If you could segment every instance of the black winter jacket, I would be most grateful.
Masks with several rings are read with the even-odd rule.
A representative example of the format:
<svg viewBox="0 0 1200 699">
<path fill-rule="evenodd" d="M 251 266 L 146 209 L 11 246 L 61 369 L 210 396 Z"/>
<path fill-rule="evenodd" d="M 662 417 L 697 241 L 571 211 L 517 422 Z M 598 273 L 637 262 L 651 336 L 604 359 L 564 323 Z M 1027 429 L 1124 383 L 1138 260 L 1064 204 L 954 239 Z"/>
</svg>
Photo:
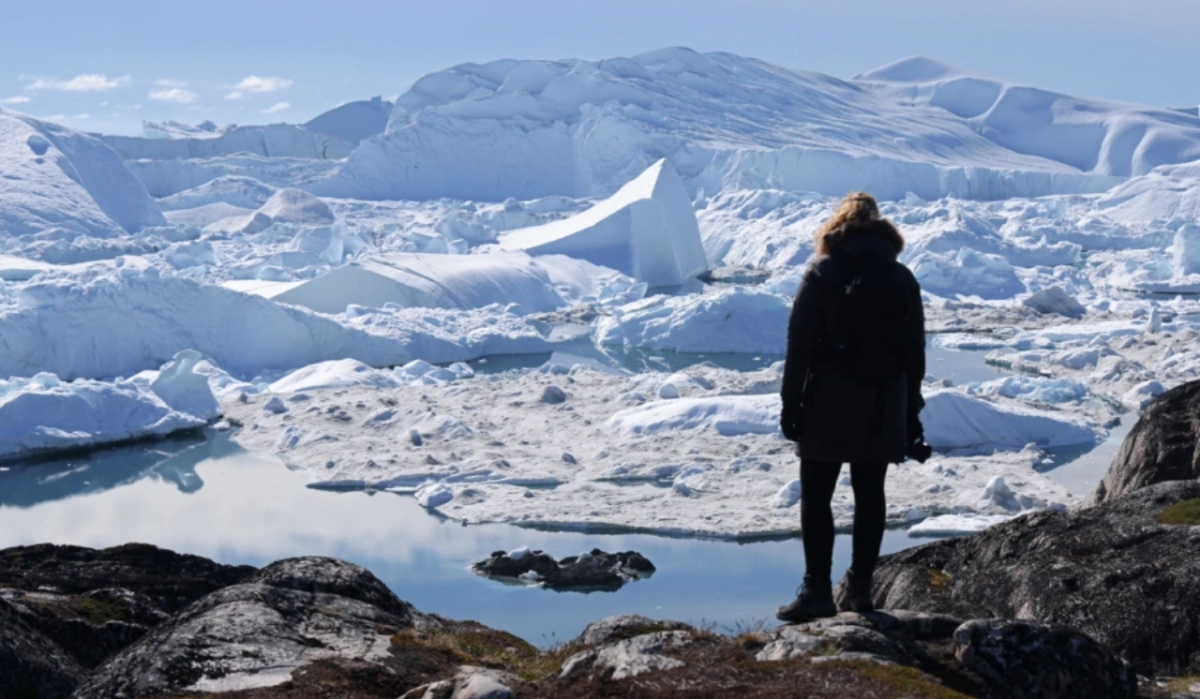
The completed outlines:
<svg viewBox="0 0 1200 699">
<path fill-rule="evenodd" d="M 826 291 L 827 278 L 840 279 L 843 265 L 834 254 L 815 258 L 803 278 L 792 309 L 789 322 L 787 351 L 781 393 L 784 409 L 802 410 L 801 437 L 796 450 L 801 459 L 839 463 L 898 463 L 904 460 L 908 414 L 918 414 L 924 404 L 920 391 L 925 372 L 924 319 L 919 283 L 906 268 L 904 276 L 911 318 L 905 339 L 905 372 L 880 391 L 877 384 L 860 382 L 846 376 L 836 368 L 816 361 L 818 346 L 831 341 L 830 319 L 834 301 Z M 836 250 L 866 264 L 896 261 L 898 236 L 887 221 L 873 221 L 843 232 L 836 244 Z M 882 422 L 877 432 L 872 423 L 876 402 L 883 395 Z"/>
</svg>

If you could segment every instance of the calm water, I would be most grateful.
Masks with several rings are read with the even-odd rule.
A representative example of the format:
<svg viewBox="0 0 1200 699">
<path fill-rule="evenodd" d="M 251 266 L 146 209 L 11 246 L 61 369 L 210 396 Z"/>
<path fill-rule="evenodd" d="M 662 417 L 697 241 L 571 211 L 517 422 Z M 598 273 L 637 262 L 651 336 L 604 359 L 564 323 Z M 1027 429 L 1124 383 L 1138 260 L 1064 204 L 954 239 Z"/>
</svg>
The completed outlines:
<svg viewBox="0 0 1200 699">
<path fill-rule="evenodd" d="M 801 541 L 795 539 L 742 543 L 623 534 L 619 535 L 536 531 L 501 525 L 464 526 L 436 517 L 418 506 L 413 498 L 385 493 L 334 493 L 304 488 L 306 479 L 272 456 L 245 452 L 220 434 L 209 440 L 187 440 L 113 450 L 74 459 L 5 467 L 0 473 L 0 547 L 43 542 L 103 547 L 137 540 L 230 563 L 262 564 L 293 555 L 329 555 L 367 566 L 400 596 L 422 609 L 455 618 L 472 618 L 540 644 L 572 638 L 590 621 L 611 614 L 632 613 L 732 626 L 773 617 L 774 607 L 790 600 L 803 573 Z M 612 593 L 561 593 L 495 582 L 473 575 L 467 566 L 497 550 L 525 545 L 562 557 L 593 548 L 641 551 L 660 569 L 654 576 Z M 883 548 L 890 553 L 914 544 L 903 531 L 888 531 Z M 839 538 L 835 565 L 839 576 L 849 564 L 849 536 Z"/>
<path fill-rule="evenodd" d="M 461 526 L 425 511 L 411 497 L 385 493 L 338 493 L 305 488 L 307 480 L 271 455 L 245 452 L 225 435 L 212 433 L 53 460 L 0 466 L 0 547 L 45 542 L 104 547 L 138 540 L 228 563 L 259 565 L 294 555 L 329 555 L 367 566 L 403 598 L 424 610 L 455 618 L 471 618 L 542 644 L 575 637 L 590 620 L 626 612 L 729 627 L 772 618 L 775 607 L 791 598 L 803 573 L 802 543 L 796 539 L 736 543 L 646 535 L 538 531 L 502 525 Z M 641 551 L 659 567 L 656 575 L 612 593 L 559 593 L 487 580 L 470 573 L 468 566 L 497 550 L 509 550 L 526 545 L 561 557 L 592 549 Z M 562 343 L 553 355 L 493 358 L 476 366 L 485 372 L 539 366 L 549 360 L 569 365 L 580 361 L 613 371 L 676 370 L 703 361 L 743 370 L 768 366 L 780 357 L 736 355 L 679 355 L 599 350 L 584 342 Z M 1078 453 L 1051 454 L 1055 466 L 1047 474 L 1081 494 L 1095 485 L 1134 419 L 1129 417 L 1107 442 Z M 1004 374 L 983 363 L 983 353 L 929 349 L 929 374 L 958 383 L 989 380 Z M 884 538 L 883 552 L 894 552 L 925 541 L 910 540 L 903 530 L 890 530 Z M 839 536 L 835 554 L 835 576 L 849 565 L 850 537 Z"/>
</svg>

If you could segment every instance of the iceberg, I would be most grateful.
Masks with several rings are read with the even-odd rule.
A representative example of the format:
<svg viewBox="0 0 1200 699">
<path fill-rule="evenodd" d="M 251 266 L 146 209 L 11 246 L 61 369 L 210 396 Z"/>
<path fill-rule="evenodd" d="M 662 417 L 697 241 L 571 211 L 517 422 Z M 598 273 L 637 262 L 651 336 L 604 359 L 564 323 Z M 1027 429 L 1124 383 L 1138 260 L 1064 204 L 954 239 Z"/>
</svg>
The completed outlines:
<svg viewBox="0 0 1200 699">
<path fill-rule="evenodd" d="M 166 225 L 166 220 L 145 189 L 124 166 L 118 154 L 98 138 L 0 107 L 0 171 L 3 175 L 3 184 L 0 188 L 0 230 L 12 237 L 35 234 L 58 228 L 66 234 L 111 238 L 138 231 L 145 227 Z"/>
<path fill-rule="evenodd" d="M 447 255 L 404 253 L 390 253 L 351 262 L 324 275 L 277 292 L 269 291 L 275 301 L 300 306 L 323 313 L 343 313 L 349 305 L 377 308 L 390 304 L 406 307 L 453 309 L 477 309 L 493 304 L 515 304 L 524 312 L 543 312 L 559 309 L 566 303 L 555 290 L 547 273 L 528 256 L 520 253 L 500 253 L 473 255 Z"/>
<path fill-rule="evenodd" d="M 608 199 L 575 216 L 536 227 L 510 231 L 501 237 L 500 246 L 506 250 L 523 250 L 533 255 L 559 254 L 579 258 L 616 270 L 654 287 L 679 286 L 707 269 L 707 262 L 694 210 L 681 180 L 673 167 L 665 159 L 659 161 Z"/>
</svg>

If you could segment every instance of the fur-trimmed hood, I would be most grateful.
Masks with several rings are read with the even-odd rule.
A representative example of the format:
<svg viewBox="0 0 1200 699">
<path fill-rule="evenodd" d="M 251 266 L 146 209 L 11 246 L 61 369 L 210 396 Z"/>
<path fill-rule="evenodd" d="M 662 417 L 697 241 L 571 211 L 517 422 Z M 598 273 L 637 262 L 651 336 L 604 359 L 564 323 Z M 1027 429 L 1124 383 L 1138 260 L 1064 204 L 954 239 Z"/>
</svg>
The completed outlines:
<svg viewBox="0 0 1200 699">
<path fill-rule="evenodd" d="M 885 239 L 891 246 L 897 255 L 904 249 L 905 241 L 898 229 L 889 221 L 885 219 L 873 219 L 868 221 L 858 222 L 849 222 L 843 225 L 818 235 L 816 242 L 816 250 L 818 254 L 828 254 L 839 248 L 848 239 L 864 236 L 875 236 Z"/>
</svg>

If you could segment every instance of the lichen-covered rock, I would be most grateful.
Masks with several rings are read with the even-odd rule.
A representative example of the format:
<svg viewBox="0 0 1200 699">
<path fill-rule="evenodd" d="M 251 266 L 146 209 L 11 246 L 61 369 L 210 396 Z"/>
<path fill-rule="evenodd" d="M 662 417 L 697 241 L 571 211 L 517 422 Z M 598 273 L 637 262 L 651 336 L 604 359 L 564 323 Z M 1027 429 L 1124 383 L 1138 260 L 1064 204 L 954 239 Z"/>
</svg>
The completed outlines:
<svg viewBox="0 0 1200 699">
<path fill-rule="evenodd" d="M 1123 443 L 1108 471 L 1084 506 L 1093 506 L 1156 483 L 1179 480 L 1200 480 L 1200 381 L 1192 381 L 1165 392 L 1150 403 Z"/>
<path fill-rule="evenodd" d="M 1017 699 L 1131 699 L 1137 696 L 1137 678 L 1130 666 L 1091 638 L 1069 629 L 1008 620 L 974 620 L 964 624 L 954 632 L 954 655 L 965 667 L 985 678 L 1005 695 Z"/>
<path fill-rule="evenodd" d="M 1093 508 L 1067 513 L 1049 511 L 1028 515 L 963 538 L 939 541 L 882 558 L 875 574 L 874 598 L 881 607 L 910 609 L 971 619 L 994 617 L 1025 620 L 1074 628 L 1123 656 L 1144 676 L 1200 675 L 1200 530 L 1200 526 L 1159 524 L 1157 517 L 1170 506 L 1200 498 L 1200 481 L 1178 481 L 1151 486 Z"/>
<path fill-rule="evenodd" d="M 915 641 L 948 639 L 958 624 L 941 623 L 942 617 L 906 612 L 880 612 L 866 614 L 843 613 L 831 618 L 817 620 L 803 624 L 782 626 L 767 632 L 764 646 L 757 655 L 757 660 L 766 662 L 806 658 L 813 659 L 830 657 L 848 659 L 868 657 L 904 665 L 919 666 L 925 663 L 928 653 Z"/>
<path fill-rule="evenodd" d="M 680 622 L 667 620 L 655 620 L 638 614 L 622 614 L 608 617 L 589 623 L 575 643 L 588 647 L 593 647 L 646 634 L 663 631 L 688 630 L 692 627 Z"/>
<path fill-rule="evenodd" d="M 277 685 L 289 679 L 294 670 L 324 658 L 376 661 L 388 658 L 392 635 L 415 624 L 412 608 L 398 599 L 379 581 L 362 567 L 328 558 L 298 558 L 273 563 L 248 582 L 221 589 L 195 602 L 105 664 L 75 694 L 90 699 L 111 699 L 193 692 L 217 692 Z"/>
<path fill-rule="evenodd" d="M 618 680 L 635 677 L 649 672 L 674 669 L 685 666 L 682 661 L 663 653 L 692 643 L 692 634 L 687 631 L 659 631 L 621 640 L 575 654 L 564 662 L 559 676 L 565 678 L 610 671 L 609 679 Z"/>
</svg>

